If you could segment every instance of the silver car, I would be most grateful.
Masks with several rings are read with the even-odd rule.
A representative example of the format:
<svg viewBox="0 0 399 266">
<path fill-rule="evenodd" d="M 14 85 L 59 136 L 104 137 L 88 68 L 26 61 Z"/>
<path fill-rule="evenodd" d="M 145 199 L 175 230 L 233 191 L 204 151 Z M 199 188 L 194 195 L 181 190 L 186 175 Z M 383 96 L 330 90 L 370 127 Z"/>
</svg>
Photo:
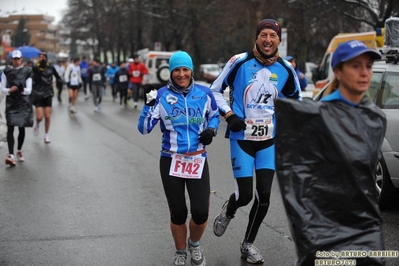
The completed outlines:
<svg viewBox="0 0 399 266">
<path fill-rule="evenodd" d="M 399 66 L 396 58 L 393 60 L 375 62 L 373 66 L 373 73 L 371 85 L 368 91 L 369 98 L 375 102 L 383 111 L 386 115 L 387 119 L 387 129 L 381 151 L 381 157 L 378 163 L 376 173 L 376 187 L 379 194 L 378 199 L 381 208 L 388 207 L 392 201 L 399 195 L 398 191 L 399 185 Z"/>
</svg>

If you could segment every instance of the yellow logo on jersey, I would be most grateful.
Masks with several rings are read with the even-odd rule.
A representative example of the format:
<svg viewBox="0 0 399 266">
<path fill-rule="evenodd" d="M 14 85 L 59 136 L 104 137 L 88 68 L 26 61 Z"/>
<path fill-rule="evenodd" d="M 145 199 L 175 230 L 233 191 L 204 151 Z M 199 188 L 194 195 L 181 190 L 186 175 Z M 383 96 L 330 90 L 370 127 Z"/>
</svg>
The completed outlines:
<svg viewBox="0 0 399 266">
<path fill-rule="evenodd" d="M 277 74 L 273 73 L 273 75 L 272 73 L 269 79 L 269 82 L 273 83 L 277 83 L 278 79 L 278 78 Z"/>
</svg>

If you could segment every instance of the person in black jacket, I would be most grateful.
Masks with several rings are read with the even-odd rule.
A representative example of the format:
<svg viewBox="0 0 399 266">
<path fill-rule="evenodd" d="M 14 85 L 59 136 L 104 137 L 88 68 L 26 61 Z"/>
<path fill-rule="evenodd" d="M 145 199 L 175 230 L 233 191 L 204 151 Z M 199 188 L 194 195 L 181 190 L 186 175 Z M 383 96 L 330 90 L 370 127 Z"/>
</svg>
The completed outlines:
<svg viewBox="0 0 399 266">
<path fill-rule="evenodd" d="M 17 147 L 18 149 L 16 154 L 19 161 L 22 162 L 25 160 L 22 154 L 22 147 L 25 137 L 25 127 L 29 127 L 33 126 L 33 113 L 31 101 L 29 96 L 32 90 L 31 68 L 22 66 L 22 53 L 18 50 L 14 50 L 11 55 L 12 59 L 12 66 L 7 66 L 2 74 L 1 81 L 1 91 L 6 97 L 6 107 L 5 111 L 7 127 L 7 141 L 9 154 L 5 160 L 5 164 L 12 166 L 16 166 L 16 161 L 14 157 L 14 128 L 18 127 L 19 130 Z"/>
<path fill-rule="evenodd" d="M 89 78 L 89 82 L 93 96 L 93 102 L 95 106 L 95 107 L 94 111 L 97 112 L 101 111 L 101 107 L 102 95 L 105 82 L 106 78 L 105 77 L 105 73 L 98 59 L 94 59 L 93 61 L 93 65 L 90 69 Z"/>
<path fill-rule="evenodd" d="M 62 78 L 59 75 L 54 67 L 48 63 L 47 58 L 47 52 L 40 52 L 39 57 L 39 61 L 34 65 L 32 69 L 33 73 L 33 81 L 32 100 L 33 104 L 36 108 L 36 125 L 34 126 L 33 133 L 35 136 L 39 136 L 39 127 L 44 115 L 45 121 L 45 130 L 44 143 L 51 143 L 48 133 L 50 125 L 50 119 L 52 108 L 52 99 L 54 95 L 54 91 L 52 83 L 53 81 L 53 76 L 55 76 L 57 82 L 63 82 Z"/>
<path fill-rule="evenodd" d="M 124 62 L 121 62 L 119 70 L 115 73 L 114 80 L 116 88 L 116 91 L 119 92 L 120 98 L 120 104 L 122 107 L 122 102 L 125 109 L 126 107 L 127 109 L 127 94 L 129 83 L 129 76 L 128 71 L 126 68 L 126 62 L 122 61 Z"/>
</svg>

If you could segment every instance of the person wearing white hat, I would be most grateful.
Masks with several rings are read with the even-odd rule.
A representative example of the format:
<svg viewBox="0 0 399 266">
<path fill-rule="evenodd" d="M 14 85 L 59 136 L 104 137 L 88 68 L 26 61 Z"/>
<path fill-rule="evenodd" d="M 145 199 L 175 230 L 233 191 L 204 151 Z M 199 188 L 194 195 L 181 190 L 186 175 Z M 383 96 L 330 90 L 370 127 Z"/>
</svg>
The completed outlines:
<svg viewBox="0 0 399 266">
<path fill-rule="evenodd" d="M 5 111 L 7 127 L 7 141 L 9 154 L 5 160 L 5 164 L 12 166 L 16 166 L 16 161 L 14 155 L 14 127 L 18 127 L 19 131 L 16 156 L 20 162 L 24 162 L 25 160 L 22 154 L 22 148 L 25 137 L 25 127 L 33 127 L 33 111 L 31 102 L 29 96 L 32 90 L 31 68 L 22 66 L 22 54 L 20 50 L 15 50 L 11 53 L 12 61 L 12 66 L 7 66 L 2 74 L 1 85 L 2 83 L 1 90 L 2 94 L 6 95 L 6 107 Z"/>
</svg>

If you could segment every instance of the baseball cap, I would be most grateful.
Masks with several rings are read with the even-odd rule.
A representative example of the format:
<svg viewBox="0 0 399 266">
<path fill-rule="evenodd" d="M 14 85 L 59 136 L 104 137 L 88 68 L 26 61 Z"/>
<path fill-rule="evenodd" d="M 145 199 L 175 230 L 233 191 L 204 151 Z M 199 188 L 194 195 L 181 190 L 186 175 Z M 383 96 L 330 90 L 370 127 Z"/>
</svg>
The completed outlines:
<svg viewBox="0 0 399 266">
<path fill-rule="evenodd" d="M 367 53 L 371 55 L 374 60 L 379 59 L 381 59 L 381 54 L 375 50 L 368 47 L 362 42 L 358 40 L 352 40 L 339 44 L 338 46 L 332 57 L 331 65 L 333 69 L 339 64 L 339 63 L 348 61 L 362 54 Z"/>
<path fill-rule="evenodd" d="M 134 59 L 133 58 L 129 58 L 128 61 L 129 62 L 134 62 Z"/>
<path fill-rule="evenodd" d="M 15 51 L 12 51 L 11 56 L 13 58 L 21 58 L 22 56 L 22 55 L 21 51 L 17 50 L 13 50 Z"/>
<path fill-rule="evenodd" d="M 169 60 L 169 68 L 171 72 L 175 69 L 179 67 L 186 67 L 193 71 L 193 64 L 192 59 L 188 53 L 184 51 L 178 51 L 171 56 Z"/>
<path fill-rule="evenodd" d="M 285 59 L 288 61 L 290 61 L 294 59 L 294 57 L 292 56 L 287 56 Z"/>
</svg>

